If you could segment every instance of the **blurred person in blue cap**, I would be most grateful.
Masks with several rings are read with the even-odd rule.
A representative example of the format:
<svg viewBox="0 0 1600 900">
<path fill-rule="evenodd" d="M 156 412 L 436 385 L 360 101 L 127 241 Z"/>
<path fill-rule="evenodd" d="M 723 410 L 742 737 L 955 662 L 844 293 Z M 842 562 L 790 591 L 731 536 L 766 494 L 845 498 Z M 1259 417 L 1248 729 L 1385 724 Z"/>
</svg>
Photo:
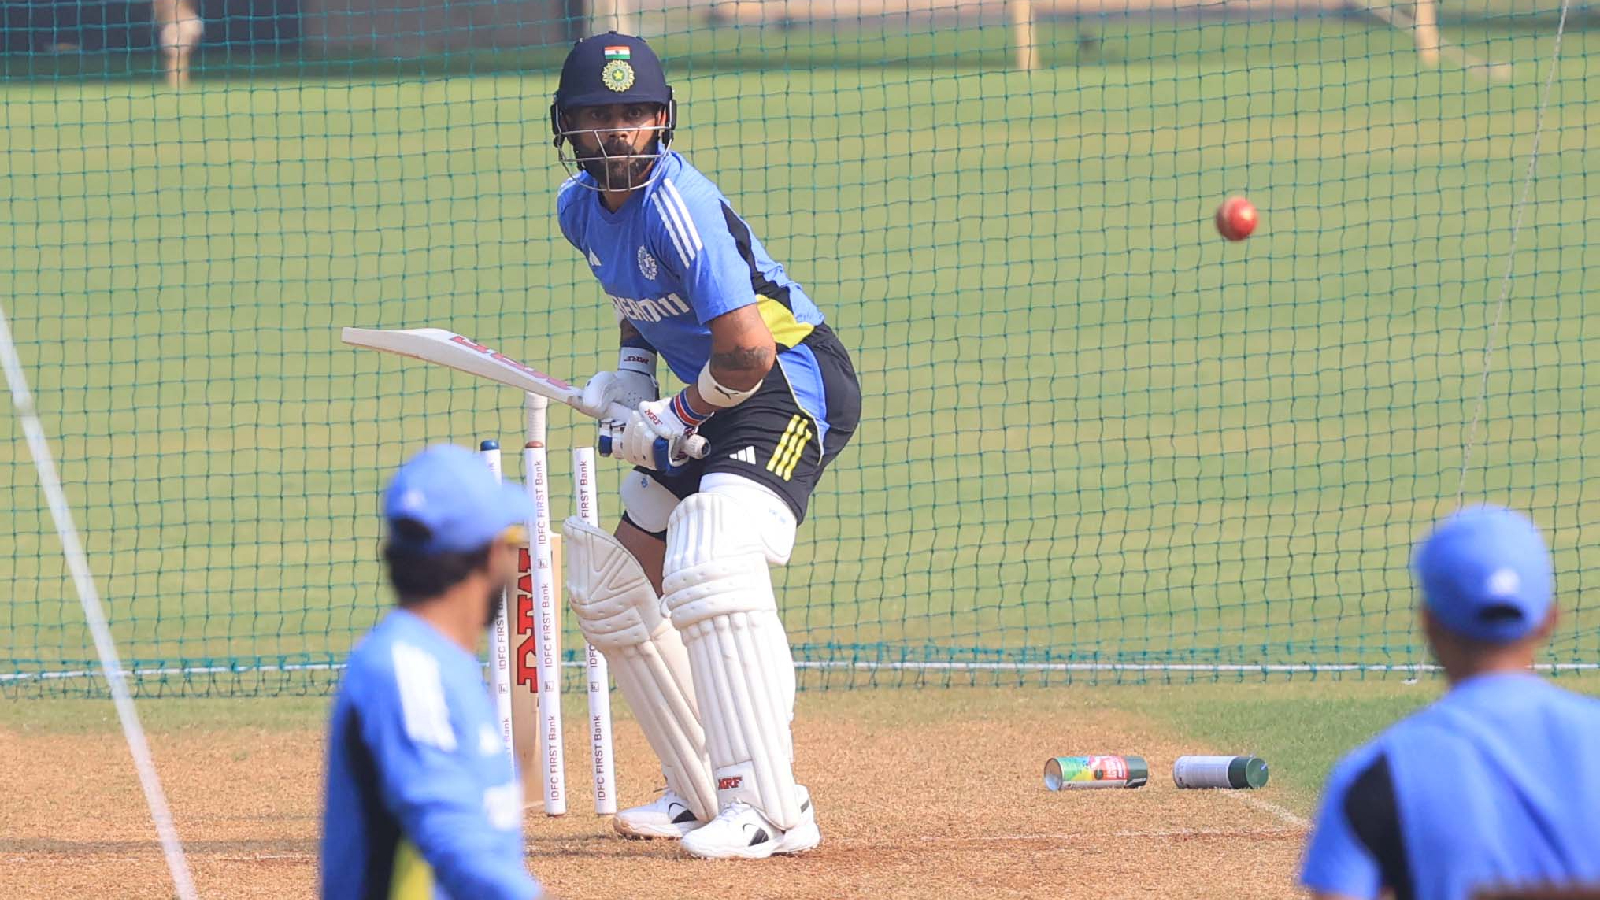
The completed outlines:
<svg viewBox="0 0 1600 900">
<path fill-rule="evenodd" d="M 399 604 L 351 651 L 333 708 L 321 853 L 320 892 L 323 898 L 425 898 L 429 900 L 531 900 L 542 893 L 523 862 L 521 783 L 500 734 L 477 648 L 516 573 L 521 526 L 533 513 L 531 502 L 518 486 L 500 483 L 477 454 L 459 446 L 442 445 L 425 450 L 400 467 L 383 496 L 387 536 L 382 555 Z"/>
<path fill-rule="evenodd" d="M 1412 568 L 1421 593 L 1420 626 L 1451 687 L 1437 702 L 1393 726 L 1342 760 L 1331 773 L 1303 864 L 1301 882 L 1318 898 L 1462 900 L 1488 892 L 1552 886 L 1600 889 L 1600 702 L 1562 689 L 1530 672 L 1536 651 L 1547 641 L 1557 622 L 1552 558 L 1536 526 L 1525 515 L 1486 505 L 1462 510 L 1442 521 L 1416 550 Z"/>
</svg>

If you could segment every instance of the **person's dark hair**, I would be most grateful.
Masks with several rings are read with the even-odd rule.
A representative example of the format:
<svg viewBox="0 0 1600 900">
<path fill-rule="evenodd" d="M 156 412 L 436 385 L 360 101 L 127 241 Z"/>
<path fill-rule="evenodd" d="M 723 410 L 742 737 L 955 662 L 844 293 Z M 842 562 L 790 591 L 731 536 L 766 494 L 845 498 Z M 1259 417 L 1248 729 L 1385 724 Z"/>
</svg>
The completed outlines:
<svg viewBox="0 0 1600 900">
<path fill-rule="evenodd" d="M 488 567 L 490 545 L 471 551 L 449 551 L 423 554 L 414 548 L 424 545 L 432 533 L 427 527 L 413 520 L 399 520 L 392 524 L 393 533 L 382 550 L 389 580 L 397 595 L 400 607 L 411 606 L 439 596 L 477 571 Z"/>
</svg>

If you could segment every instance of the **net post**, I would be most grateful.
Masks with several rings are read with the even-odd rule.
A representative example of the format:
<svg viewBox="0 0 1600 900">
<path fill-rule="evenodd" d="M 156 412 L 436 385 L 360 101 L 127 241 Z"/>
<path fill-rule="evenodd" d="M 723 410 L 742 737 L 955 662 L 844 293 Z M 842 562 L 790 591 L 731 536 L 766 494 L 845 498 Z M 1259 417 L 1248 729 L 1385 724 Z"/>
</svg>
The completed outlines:
<svg viewBox="0 0 1600 900">
<path fill-rule="evenodd" d="M 1437 23 L 1437 13 L 1436 0 L 1415 0 L 1413 37 L 1421 62 L 1428 67 L 1437 67 L 1440 61 L 1442 41 Z"/>
<path fill-rule="evenodd" d="M 594 33 L 600 33 L 607 30 L 612 30 L 625 34 L 639 35 L 635 22 L 635 12 L 632 6 L 632 0 L 596 0 L 592 7 L 593 13 L 592 20 Z"/>
<path fill-rule="evenodd" d="M 1021 71 L 1035 71 L 1038 67 L 1038 56 L 1035 35 L 1035 21 L 1032 0 L 1007 0 L 1007 10 L 1012 29 L 1015 63 L 1015 68 Z"/>
</svg>

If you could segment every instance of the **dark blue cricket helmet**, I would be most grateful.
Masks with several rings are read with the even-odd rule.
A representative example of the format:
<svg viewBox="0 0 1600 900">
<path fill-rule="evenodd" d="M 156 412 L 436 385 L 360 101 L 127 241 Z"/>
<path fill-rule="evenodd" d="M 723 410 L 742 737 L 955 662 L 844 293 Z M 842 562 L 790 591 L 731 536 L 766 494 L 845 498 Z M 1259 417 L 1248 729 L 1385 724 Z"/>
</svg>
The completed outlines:
<svg viewBox="0 0 1600 900">
<path fill-rule="evenodd" d="M 570 133 L 562 121 L 565 112 L 583 107 L 632 103 L 649 103 L 667 107 L 669 121 L 659 135 L 662 147 L 669 143 L 676 123 L 675 103 L 660 60 L 652 48 L 641 38 L 612 31 L 578 40 L 569 52 L 563 65 L 551 110 L 551 118 L 555 144 L 559 148 Z"/>
</svg>

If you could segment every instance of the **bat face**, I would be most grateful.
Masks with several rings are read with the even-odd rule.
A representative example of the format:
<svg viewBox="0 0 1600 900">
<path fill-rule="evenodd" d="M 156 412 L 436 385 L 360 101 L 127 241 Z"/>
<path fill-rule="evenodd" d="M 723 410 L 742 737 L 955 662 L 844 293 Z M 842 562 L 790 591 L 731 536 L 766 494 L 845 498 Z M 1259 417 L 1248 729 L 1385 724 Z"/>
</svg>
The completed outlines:
<svg viewBox="0 0 1600 900">
<path fill-rule="evenodd" d="M 592 416 L 596 413 L 580 406 L 581 390 L 562 379 L 549 375 L 462 335 L 442 329 L 430 328 L 403 330 L 385 330 L 344 327 L 340 338 L 346 344 L 426 361 L 490 380 L 535 395 L 570 406 Z M 704 438 L 692 435 L 684 446 L 690 456 L 703 459 L 707 446 Z M 626 421 L 634 411 L 619 404 L 612 404 L 604 417 Z"/>
<path fill-rule="evenodd" d="M 488 379 L 570 405 L 580 392 L 567 382 L 522 363 L 468 337 L 442 329 L 377 330 L 346 327 L 340 336 L 344 343 L 430 362 Z"/>
</svg>

